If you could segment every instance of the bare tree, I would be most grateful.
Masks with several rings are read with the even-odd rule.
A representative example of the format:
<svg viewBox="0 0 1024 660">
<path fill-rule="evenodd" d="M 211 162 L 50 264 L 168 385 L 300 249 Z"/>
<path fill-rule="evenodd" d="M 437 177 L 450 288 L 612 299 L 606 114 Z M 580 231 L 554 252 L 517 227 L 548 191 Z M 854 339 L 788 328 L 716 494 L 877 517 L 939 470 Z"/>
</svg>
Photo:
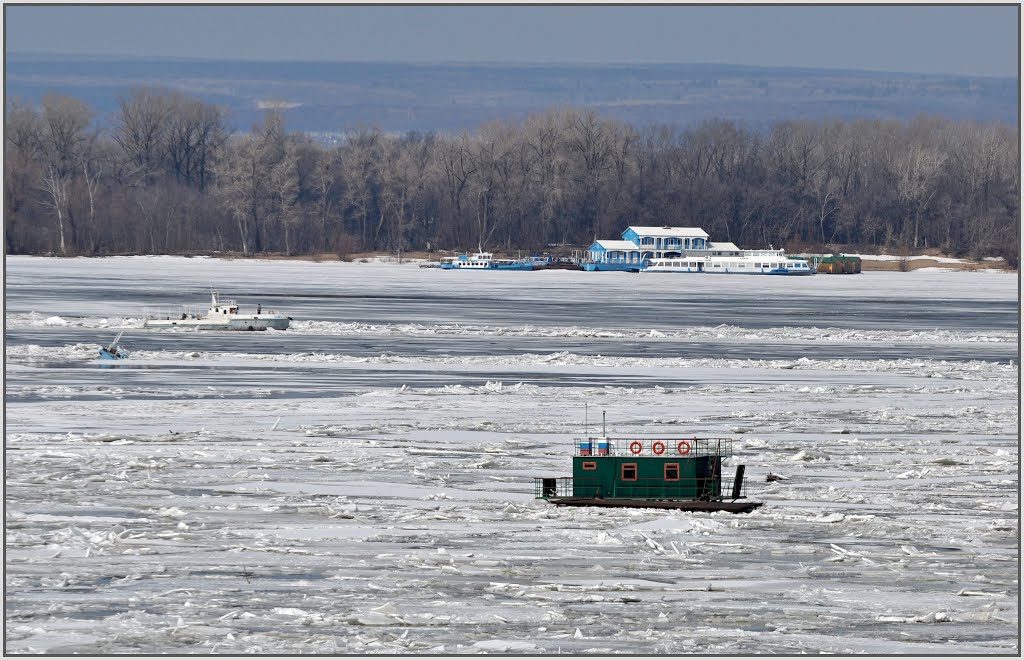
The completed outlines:
<svg viewBox="0 0 1024 660">
<path fill-rule="evenodd" d="M 292 142 L 286 142 L 283 153 L 278 161 L 272 165 L 269 173 L 268 186 L 271 198 L 271 207 L 283 229 L 285 254 L 291 256 L 293 252 L 291 234 L 298 221 L 300 212 L 298 203 L 299 185 L 298 170 L 299 156 L 297 146 Z"/>
<path fill-rule="evenodd" d="M 169 167 L 179 183 L 196 186 L 203 191 L 207 185 L 213 155 L 220 149 L 227 137 L 227 131 L 223 124 L 225 115 L 218 107 L 173 92 L 168 98 L 167 119 L 164 146 Z"/>
<path fill-rule="evenodd" d="M 24 208 L 29 201 L 37 180 L 41 179 L 38 170 L 42 145 L 43 126 L 39 114 L 29 105 L 12 99 L 8 100 L 4 120 L 4 176 L 5 204 L 4 222 L 5 246 L 8 253 L 14 252 L 18 237 L 21 233 L 16 226 L 23 218 Z"/>
<path fill-rule="evenodd" d="M 66 223 L 71 230 L 69 214 L 69 195 L 70 175 L 61 173 L 60 169 L 55 165 L 47 164 L 42 180 L 42 188 L 47 195 L 41 203 L 53 209 L 57 219 L 59 240 L 58 249 L 60 255 L 65 256 L 69 255 L 68 240 L 66 233 Z"/>
<path fill-rule="evenodd" d="M 377 128 L 358 130 L 347 135 L 342 160 L 342 174 L 345 183 L 344 202 L 358 222 L 361 249 L 368 249 L 372 242 L 369 233 L 369 220 L 371 216 L 379 216 L 380 174 L 384 139 Z"/>
<path fill-rule="evenodd" d="M 456 245 L 461 244 L 461 232 L 464 219 L 464 199 L 470 180 L 477 173 L 471 154 L 471 140 L 464 132 L 459 138 L 441 140 L 438 157 L 443 178 L 444 194 L 447 204 L 447 221 L 440 227 L 441 235 Z"/>
<path fill-rule="evenodd" d="M 566 153 L 564 126 L 566 122 L 565 113 L 552 110 L 540 113 L 527 118 L 523 129 L 525 146 L 533 155 L 533 166 L 530 170 L 531 188 L 535 190 L 538 200 L 538 215 L 541 225 L 538 230 L 542 242 L 566 242 L 568 231 L 566 205 L 568 182 L 569 158 Z"/>
<path fill-rule="evenodd" d="M 593 111 L 589 110 L 574 117 L 569 128 L 566 141 L 575 160 L 574 177 L 579 197 L 581 223 L 589 229 L 588 240 L 596 240 L 604 234 L 600 197 L 604 177 L 611 167 L 612 129 L 610 122 L 601 121 Z"/>
<path fill-rule="evenodd" d="M 312 174 L 312 184 L 315 194 L 316 204 L 315 215 L 318 222 L 320 238 L 320 249 L 327 252 L 331 244 L 329 238 L 332 232 L 328 231 L 328 220 L 334 217 L 334 192 L 338 184 L 338 172 L 340 168 L 337 159 L 337 151 L 327 150 L 322 152 L 317 152 L 317 159 Z"/>
<path fill-rule="evenodd" d="M 936 193 L 936 183 L 944 158 L 939 152 L 927 147 L 914 145 L 897 158 L 897 175 L 896 186 L 899 197 L 907 206 L 913 216 L 913 248 L 919 248 L 919 227 L 922 214 Z"/>
<path fill-rule="evenodd" d="M 89 254 L 96 254 L 96 200 L 103 169 L 102 157 L 101 153 L 102 147 L 98 142 L 97 135 L 93 134 L 79 155 L 79 162 L 82 172 L 84 185 L 86 190 L 88 201 L 87 242 L 88 240 L 87 250 Z"/>
<path fill-rule="evenodd" d="M 46 195 L 44 204 L 53 210 L 58 223 L 59 251 L 61 255 L 68 255 L 76 241 L 76 229 L 70 202 L 70 188 L 84 146 L 88 139 L 86 129 L 92 120 L 93 112 L 86 104 L 74 98 L 55 94 L 47 94 L 42 101 L 42 115 L 41 152 L 44 163 L 41 186 Z"/>
<path fill-rule="evenodd" d="M 120 114 L 115 118 L 112 136 L 122 150 L 125 166 L 122 171 L 129 181 L 144 185 L 153 184 L 162 168 L 163 157 L 167 153 L 168 119 L 171 113 L 172 97 L 166 90 L 149 87 L 134 87 L 128 96 L 119 99 Z"/>
<path fill-rule="evenodd" d="M 222 159 L 216 165 L 216 177 L 217 183 L 215 194 L 223 208 L 236 220 L 242 253 L 248 255 L 252 247 L 260 252 L 259 231 L 260 215 L 262 211 L 265 173 L 262 168 L 259 153 L 259 141 L 255 136 L 246 135 L 228 144 Z M 253 231 L 257 237 L 254 244 L 251 238 Z"/>
</svg>

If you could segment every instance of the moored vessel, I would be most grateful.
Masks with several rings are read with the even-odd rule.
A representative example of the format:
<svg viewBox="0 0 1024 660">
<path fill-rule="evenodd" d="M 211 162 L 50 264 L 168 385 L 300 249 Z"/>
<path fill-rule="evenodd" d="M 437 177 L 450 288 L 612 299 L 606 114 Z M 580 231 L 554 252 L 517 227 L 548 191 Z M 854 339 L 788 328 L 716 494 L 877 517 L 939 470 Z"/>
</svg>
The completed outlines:
<svg viewBox="0 0 1024 660">
<path fill-rule="evenodd" d="M 640 271 L 647 273 L 700 273 L 723 274 L 774 275 L 811 275 L 815 272 L 805 259 L 787 257 L 784 250 L 740 250 L 736 249 L 705 255 L 686 253 L 670 258 L 666 257 L 648 260 Z"/>
<path fill-rule="evenodd" d="M 490 268 L 494 254 L 487 252 L 479 251 L 471 255 L 463 254 L 456 257 L 442 258 L 440 268 L 448 270 L 484 270 Z"/>
<path fill-rule="evenodd" d="M 535 269 L 534 261 L 527 259 L 495 259 L 490 252 L 479 251 L 471 255 L 460 255 L 456 257 L 445 257 L 440 260 L 439 267 L 446 270 L 498 270 L 531 271 Z"/>
</svg>

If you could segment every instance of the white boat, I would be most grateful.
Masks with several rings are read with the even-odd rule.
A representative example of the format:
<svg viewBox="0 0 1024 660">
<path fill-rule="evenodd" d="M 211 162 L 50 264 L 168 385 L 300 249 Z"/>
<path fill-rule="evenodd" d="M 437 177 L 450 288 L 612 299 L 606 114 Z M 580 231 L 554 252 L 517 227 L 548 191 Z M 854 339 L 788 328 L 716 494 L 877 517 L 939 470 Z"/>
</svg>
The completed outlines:
<svg viewBox="0 0 1024 660">
<path fill-rule="evenodd" d="M 445 257 L 440 260 L 439 267 L 448 270 L 501 270 L 530 271 L 534 270 L 534 262 L 530 259 L 494 259 L 491 252 L 479 251 L 471 255 L 460 255 L 456 257 Z"/>
<path fill-rule="evenodd" d="M 458 257 L 442 259 L 440 267 L 444 269 L 475 270 L 484 270 L 492 267 L 493 254 L 489 252 L 478 251 L 472 255 L 459 255 Z"/>
<path fill-rule="evenodd" d="M 238 304 L 233 300 L 220 301 L 217 292 L 212 292 L 210 305 L 204 314 L 194 307 L 184 306 L 145 309 L 143 328 L 179 328 L 203 330 L 261 331 L 270 328 L 280 330 L 287 329 L 291 318 L 272 310 L 262 311 L 262 305 L 258 305 L 255 313 L 240 313 Z"/>
<path fill-rule="evenodd" d="M 640 272 L 657 273 L 700 273 L 723 274 L 773 275 L 811 275 L 815 272 L 805 259 L 787 257 L 784 250 L 745 250 L 733 249 L 715 250 L 702 250 L 684 251 L 677 256 L 656 258 L 646 261 Z"/>
</svg>

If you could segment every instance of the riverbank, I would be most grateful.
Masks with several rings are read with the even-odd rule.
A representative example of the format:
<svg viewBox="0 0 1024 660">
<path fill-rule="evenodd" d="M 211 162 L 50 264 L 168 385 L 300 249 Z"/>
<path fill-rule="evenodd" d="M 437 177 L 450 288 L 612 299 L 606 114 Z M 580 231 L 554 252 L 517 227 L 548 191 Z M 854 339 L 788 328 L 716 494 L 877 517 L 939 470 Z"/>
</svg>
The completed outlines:
<svg viewBox="0 0 1024 660">
<path fill-rule="evenodd" d="M 995 270 L 1016 271 L 1007 265 L 1006 261 L 999 257 L 987 258 L 981 261 L 938 256 L 923 255 L 906 257 L 889 255 L 851 255 L 860 257 L 862 261 L 862 270 L 904 272 L 927 268 L 937 268 L 962 271 Z"/>
<path fill-rule="evenodd" d="M 964 271 L 994 270 L 1016 272 L 1017 268 L 1010 268 L 1002 257 L 989 257 L 980 261 L 925 254 L 910 256 L 884 255 L 869 255 L 853 253 L 843 253 L 861 258 L 863 271 L 881 271 L 904 272 L 930 268 Z M 356 262 L 383 262 L 399 263 L 399 259 L 395 254 L 377 253 L 360 253 L 347 256 L 343 261 Z M 410 252 L 402 254 L 401 263 L 416 263 L 436 261 L 442 256 L 450 256 L 449 253 Z M 283 255 L 259 255 L 260 259 L 292 259 L 318 262 L 339 260 L 339 256 L 332 254 L 287 256 Z M 246 258 L 238 254 L 227 258 Z M 506 255 L 512 259 L 519 255 Z M 496 254 L 496 257 L 507 256 Z"/>
<path fill-rule="evenodd" d="M 924 254 L 909 256 L 887 255 L 869 255 L 851 252 L 842 254 L 862 258 L 862 271 L 878 271 L 905 272 L 926 269 L 937 269 L 959 271 L 995 271 L 1018 272 L 1018 268 L 1010 267 L 1002 257 L 987 257 L 980 261 L 935 255 Z M 340 257 L 336 254 L 328 253 L 296 255 L 270 254 L 212 253 L 188 255 L 102 255 L 108 257 L 147 256 L 173 256 L 214 258 L 228 260 L 272 260 L 325 262 L 418 264 L 428 262 L 437 262 L 442 256 L 453 256 L 452 252 L 421 252 L 404 252 L 401 258 L 394 254 L 376 252 L 356 253 Z M 495 258 L 516 258 L 522 254 L 505 254 L 496 252 Z M 20 255 L 27 256 L 54 257 L 54 255 Z"/>
</svg>

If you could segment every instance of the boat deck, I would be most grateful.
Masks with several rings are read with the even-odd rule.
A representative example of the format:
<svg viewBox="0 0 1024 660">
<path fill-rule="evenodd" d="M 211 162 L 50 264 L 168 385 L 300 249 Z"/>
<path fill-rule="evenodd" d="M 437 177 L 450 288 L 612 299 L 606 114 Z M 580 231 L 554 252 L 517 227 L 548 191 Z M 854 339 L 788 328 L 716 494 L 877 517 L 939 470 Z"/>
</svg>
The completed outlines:
<svg viewBox="0 0 1024 660">
<path fill-rule="evenodd" d="M 550 497 L 545 499 L 552 504 L 560 506 L 594 506 L 632 508 L 650 508 L 708 512 L 723 511 L 734 513 L 748 513 L 763 505 L 763 502 L 746 501 L 696 500 L 658 500 L 617 498 L 613 499 L 593 498 L 561 497 Z"/>
</svg>

